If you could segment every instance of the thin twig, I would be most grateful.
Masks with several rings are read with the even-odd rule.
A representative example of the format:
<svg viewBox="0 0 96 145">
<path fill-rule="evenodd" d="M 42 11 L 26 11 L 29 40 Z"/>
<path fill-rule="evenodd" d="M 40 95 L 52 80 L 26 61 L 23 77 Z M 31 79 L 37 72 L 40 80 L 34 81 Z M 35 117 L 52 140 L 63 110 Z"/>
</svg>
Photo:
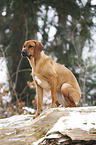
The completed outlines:
<svg viewBox="0 0 96 145">
<path fill-rule="evenodd" d="M 2 48 L 1 46 L 0 48 L 2 52 L 1 55 L 3 55 L 4 59 L 5 57 L 5 53 Z"/>
<path fill-rule="evenodd" d="M 14 94 L 16 98 L 17 103 L 19 103 L 19 101 L 17 93 L 14 86 L 13 85 L 11 80 L 10 79 L 10 84 L 13 90 Z"/>
<path fill-rule="evenodd" d="M 16 76 L 14 86 L 16 90 L 16 88 L 18 77 L 18 73 L 21 63 L 23 57 L 22 56 L 17 67 Z"/>
<path fill-rule="evenodd" d="M 30 71 L 31 73 L 32 69 L 20 69 L 22 70 L 18 70 L 18 74 L 20 72 Z M 14 77 L 15 74 L 16 76 L 17 70 L 16 72 L 11 75 L 10 80 L 13 76 Z"/>
<path fill-rule="evenodd" d="M 21 97 L 24 93 L 28 86 L 29 85 L 26 85 L 20 95 L 20 99 L 21 101 Z"/>
<path fill-rule="evenodd" d="M 25 40 L 27 40 L 28 36 L 28 29 L 27 18 L 25 16 L 25 23 L 26 33 Z"/>
</svg>

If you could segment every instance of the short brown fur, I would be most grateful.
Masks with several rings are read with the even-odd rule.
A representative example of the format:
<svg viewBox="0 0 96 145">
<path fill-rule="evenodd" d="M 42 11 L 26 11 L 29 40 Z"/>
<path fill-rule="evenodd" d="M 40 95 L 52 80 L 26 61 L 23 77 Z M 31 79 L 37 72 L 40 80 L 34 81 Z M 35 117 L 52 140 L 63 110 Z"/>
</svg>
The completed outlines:
<svg viewBox="0 0 96 145">
<path fill-rule="evenodd" d="M 52 102 L 50 107 L 54 107 L 55 103 L 60 104 L 61 104 L 65 107 L 76 107 L 78 104 L 81 97 L 81 93 L 80 88 L 76 79 L 72 72 L 68 69 L 62 65 L 53 61 L 51 58 L 46 55 L 45 55 L 43 51 L 44 47 L 41 43 L 35 40 L 30 40 L 25 42 L 22 51 L 26 51 L 27 55 L 26 57 L 27 57 L 29 61 L 32 68 L 32 75 L 36 85 L 37 103 L 37 111 L 34 117 L 37 117 L 40 113 L 42 109 L 43 93 L 43 89 L 47 90 L 51 90 L 51 94 Z M 29 45 L 31 45 L 30 47 L 29 49 Z M 58 102 L 60 103 L 57 103 Z"/>
</svg>

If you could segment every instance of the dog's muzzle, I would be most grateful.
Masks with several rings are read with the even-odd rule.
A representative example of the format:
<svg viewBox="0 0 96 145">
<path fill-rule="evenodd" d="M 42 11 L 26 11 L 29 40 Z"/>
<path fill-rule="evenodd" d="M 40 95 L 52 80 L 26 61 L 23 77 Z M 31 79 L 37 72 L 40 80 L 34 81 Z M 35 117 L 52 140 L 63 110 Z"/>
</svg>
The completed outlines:
<svg viewBox="0 0 96 145">
<path fill-rule="evenodd" d="M 22 50 L 21 53 L 22 56 L 25 57 L 29 57 L 29 58 L 33 55 L 28 55 L 27 51 L 26 50 Z"/>
<path fill-rule="evenodd" d="M 27 52 L 28 51 L 24 50 L 22 52 L 21 50 L 21 54 L 23 57 L 27 57 Z"/>
</svg>

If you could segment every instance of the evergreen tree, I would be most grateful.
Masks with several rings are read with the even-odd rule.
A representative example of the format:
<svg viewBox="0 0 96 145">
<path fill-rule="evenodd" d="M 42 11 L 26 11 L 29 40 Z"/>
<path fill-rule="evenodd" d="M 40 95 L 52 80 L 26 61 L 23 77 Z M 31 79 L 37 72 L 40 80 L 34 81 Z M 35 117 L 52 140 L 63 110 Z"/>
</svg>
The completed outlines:
<svg viewBox="0 0 96 145">
<path fill-rule="evenodd" d="M 84 5 L 82 0 L 47 0 L 49 1 L 41 0 L 18 0 L 20 1 L 14 0 L 5 0 L 0 2 L 0 31 L 1 51 L 2 49 L 4 54 L 8 61 L 8 66 L 10 73 L 10 78 L 13 82 L 17 93 L 19 98 L 23 95 L 26 101 L 26 96 L 29 96 L 29 101 L 34 98 L 35 92 L 26 87 L 26 82 L 32 79 L 30 75 L 31 69 L 27 60 L 21 58 L 21 51 L 23 44 L 25 40 L 34 39 L 41 41 L 45 47 L 45 51 L 48 55 L 55 56 L 58 62 L 63 64 L 69 68 L 76 76 L 79 81 L 82 77 L 82 73 L 85 73 L 81 69 L 85 67 L 82 57 L 82 52 L 86 41 L 88 40 L 90 45 L 91 37 L 91 28 L 95 27 L 92 20 L 95 15 L 96 11 L 96 6 L 91 4 L 91 0 L 88 0 Z M 28 69 L 28 71 L 19 71 L 23 69 Z M 83 93 L 82 80 L 80 84 L 81 86 Z M 80 69 L 79 73 L 77 73 L 76 69 Z M 51 31 L 53 31 L 54 28 L 54 34 L 52 35 Z M 89 84 L 89 90 L 91 89 Z M 13 98 L 14 101 L 14 95 Z"/>
</svg>

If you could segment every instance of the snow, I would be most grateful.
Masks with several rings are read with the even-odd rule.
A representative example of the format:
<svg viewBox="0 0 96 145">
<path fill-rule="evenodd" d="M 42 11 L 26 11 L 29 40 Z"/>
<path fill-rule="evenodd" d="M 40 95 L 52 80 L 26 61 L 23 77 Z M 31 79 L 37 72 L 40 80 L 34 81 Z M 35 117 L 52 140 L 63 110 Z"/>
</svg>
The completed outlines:
<svg viewBox="0 0 96 145">
<path fill-rule="evenodd" d="M 30 125 L 32 122 L 32 115 L 25 115 L 21 114 L 23 115 L 16 115 L 8 118 L 2 119 L 0 119 L 0 129 L 7 128 L 8 127 L 13 128 L 11 127 L 15 128 L 13 127 L 17 128 Z"/>
<path fill-rule="evenodd" d="M 50 134 L 48 133 L 56 131 L 63 132 L 64 132 L 65 129 L 72 129 L 79 128 L 83 130 L 88 131 L 92 129 L 92 128 L 96 129 L 96 107 L 78 107 L 76 108 L 58 108 L 58 109 L 63 111 L 64 110 L 69 111 L 69 115 L 67 116 L 62 116 L 53 127 L 52 129 L 51 127 L 51 131 L 50 129 L 47 134 Z M 25 115 L 21 114 L 23 115 L 16 115 L 9 118 L 4 119 L 0 119 L 0 129 L 6 128 L 9 127 L 14 127 L 15 125 L 15 128 L 20 127 L 27 125 L 30 125 L 32 122 L 32 115 Z M 24 109 L 28 109 L 29 108 L 25 107 L 24 108 Z M 53 108 L 54 111 L 57 108 Z M 86 112 L 86 113 L 82 111 L 85 110 Z M 30 107 L 29 109 L 30 110 Z"/>
<path fill-rule="evenodd" d="M 75 131 L 76 139 L 78 135 L 80 138 L 81 134 L 80 135 L 79 134 L 83 132 L 88 135 L 90 132 L 95 130 L 96 128 L 96 106 L 92 107 L 87 107 L 61 108 L 53 108 L 44 110 L 40 116 L 35 119 L 32 119 L 32 115 L 23 115 L 25 114 L 20 115 L 16 115 L 9 118 L 1 119 L 0 120 L 0 129 L 5 132 L 4 134 L 8 136 L 8 140 L 12 141 L 25 139 L 26 141 L 26 136 L 28 140 L 28 136 L 35 138 L 37 131 L 37 129 L 39 134 L 40 130 L 44 124 L 45 132 L 47 133 L 44 137 L 44 134 L 40 133 L 43 137 L 37 141 L 36 139 L 33 139 L 33 145 L 37 145 L 45 139 L 48 138 L 55 137 L 53 138 L 57 137 L 57 134 L 65 134 L 69 136 L 74 134 L 75 129 L 76 130 L 80 131 L 77 134 Z M 19 134 L 18 134 L 15 132 L 19 130 L 20 131 Z M 89 134 L 90 140 L 94 134 L 93 133 L 91 137 Z M 60 116 L 58 120 L 57 114 L 58 116 L 60 112 Z M 35 126 L 36 128 L 31 129 L 32 126 Z M 22 128 L 26 128 L 24 132 L 24 129 L 22 132 Z M 50 124 L 51 121 L 55 122 L 52 124 Z M 49 124 L 50 126 L 50 131 L 49 128 Z M 52 115 L 51 116 L 51 117 L 48 116 Z M 20 128 L 21 126 L 21 130 Z M 72 132 L 73 130 L 73 134 Z"/>
<path fill-rule="evenodd" d="M 59 132 L 63 134 L 67 134 L 68 136 L 68 133 L 76 129 L 79 129 L 83 131 L 87 131 L 88 132 L 85 133 L 89 133 L 88 130 L 89 132 L 92 128 L 92 130 L 96 129 L 96 106 L 92 107 L 94 106 L 89 106 L 91 107 L 80 107 L 74 108 L 76 107 L 72 108 L 59 108 L 57 109 L 65 112 L 66 112 L 66 115 L 59 118 L 57 122 L 54 125 L 47 133 L 45 137 L 41 138 L 36 142 L 35 142 L 31 145 L 37 145 L 41 143 L 51 135 L 53 140 L 53 136 L 55 139 L 54 135 L 58 135 L 56 133 L 58 132 L 59 134 Z M 51 108 L 54 110 L 57 108 Z"/>
<path fill-rule="evenodd" d="M 95 130 L 96 128 L 96 111 L 94 112 L 87 113 L 83 113 L 79 112 L 79 110 L 80 108 L 82 109 L 80 110 L 85 109 L 87 112 L 89 108 L 90 109 L 92 107 L 80 107 L 79 109 L 79 107 L 75 108 L 75 111 L 73 107 L 72 110 L 74 110 L 74 112 L 72 112 L 70 111 L 68 116 L 64 116 L 60 118 L 50 131 L 49 130 L 47 134 L 51 133 L 52 132 L 58 131 L 60 132 L 64 132 L 65 129 L 69 130 L 70 129 L 74 129 L 78 128 L 82 130 L 88 131 L 94 128 Z M 68 110 L 68 109 L 69 108 L 65 109 Z"/>
<path fill-rule="evenodd" d="M 5 58 L 4 57 L 0 57 L 0 92 L 2 96 L 2 101 L 3 105 L 6 105 L 6 103 L 11 101 L 11 96 L 10 98 L 11 94 L 9 90 L 9 86 L 8 75 L 7 62 Z"/>
<path fill-rule="evenodd" d="M 33 142 L 32 145 L 38 145 L 43 141 L 45 137 L 41 138 L 36 142 Z"/>
<path fill-rule="evenodd" d="M 10 96 L 4 95 L 6 96 L 2 96 L 2 101 L 3 105 L 6 105 L 7 102 L 11 102 L 11 98 L 12 99 Z"/>
<path fill-rule="evenodd" d="M 4 57 L 0 57 L 0 76 L 3 76 L 1 77 L 0 78 L 0 84 L 5 83 L 8 81 L 7 71 L 6 60 L 5 61 Z"/>
<path fill-rule="evenodd" d="M 35 113 L 35 109 L 34 109 L 27 107 L 22 107 L 23 110 L 25 110 L 30 113 L 34 114 Z"/>
</svg>

